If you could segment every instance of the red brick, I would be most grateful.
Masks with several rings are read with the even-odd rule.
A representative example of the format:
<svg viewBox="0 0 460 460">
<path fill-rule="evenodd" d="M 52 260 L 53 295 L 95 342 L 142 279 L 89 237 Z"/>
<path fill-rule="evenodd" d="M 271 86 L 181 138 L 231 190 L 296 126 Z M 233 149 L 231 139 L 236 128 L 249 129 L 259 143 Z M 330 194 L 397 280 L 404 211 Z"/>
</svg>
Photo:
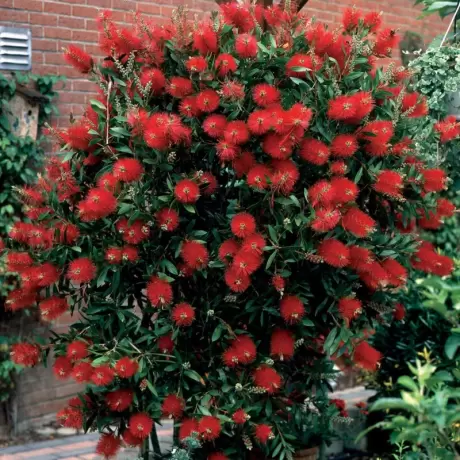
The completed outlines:
<svg viewBox="0 0 460 460">
<path fill-rule="evenodd" d="M 66 4 L 63 2 L 59 3 L 55 2 L 45 1 L 44 6 L 44 11 L 47 12 L 58 14 L 69 15 L 71 14 L 71 5 Z"/>
<path fill-rule="evenodd" d="M 79 30 L 72 30 L 72 40 L 75 41 L 88 42 L 93 43 L 97 43 L 98 39 L 98 32 Z"/>
<path fill-rule="evenodd" d="M 35 64 L 42 64 L 43 62 L 43 58 L 44 54 L 41 52 L 33 52 L 32 55 L 32 63 Z"/>
<path fill-rule="evenodd" d="M 72 90 L 75 91 L 95 91 L 97 87 L 98 86 L 94 83 L 86 80 L 76 80 L 72 81 Z"/>
<path fill-rule="evenodd" d="M 22 23 L 28 23 L 29 21 L 29 15 L 27 11 L 12 10 L 8 9 L 0 8 L 0 18 L 1 22 Z"/>
<path fill-rule="evenodd" d="M 92 6 L 96 6 L 104 8 L 111 8 L 111 0 L 91 0 L 91 4 Z"/>
<path fill-rule="evenodd" d="M 54 40 L 39 39 L 35 39 L 33 42 L 33 48 L 34 50 L 47 51 L 57 51 L 58 49 L 58 43 Z"/>
<path fill-rule="evenodd" d="M 43 2 L 40 0 L 14 0 L 14 8 L 18 9 L 22 9 L 28 11 L 42 11 L 43 9 Z"/>
<path fill-rule="evenodd" d="M 161 14 L 161 10 L 160 6 L 151 4 L 149 3 L 139 3 L 139 1 L 136 5 L 136 10 L 142 13 L 150 14 L 155 15 L 159 15 Z"/>
<path fill-rule="evenodd" d="M 55 15 L 48 14 L 44 14 L 41 12 L 37 13 L 30 13 L 29 18 L 29 20 L 31 24 L 36 24 L 53 26 L 57 25 L 58 21 L 57 16 Z"/>
<path fill-rule="evenodd" d="M 65 61 L 62 55 L 62 53 L 45 53 L 45 63 L 47 64 L 66 65 Z"/>
<path fill-rule="evenodd" d="M 29 26 L 32 33 L 32 37 L 35 38 L 42 38 L 43 36 L 44 30 L 43 26 L 39 25 L 33 25 L 33 24 Z"/>
<path fill-rule="evenodd" d="M 58 38 L 70 40 L 71 38 L 71 30 L 69 29 L 63 28 L 59 28 L 45 27 L 44 30 L 44 36 L 47 38 Z"/>
<path fill-rule="evenodd" d="M 72 9 L 72 16 L 75 16 L 89 18 L 94 18 L 96 17 L 98 13 L 98 9 L 93 7 L 85 6 L 73 6 Z"/>
<path fill-rule="evenodd" d="M 13 6 L 13 0 L 3 0 L 2 7 L 8 8 L 12 8 Z"/>
<path fill-rule="evenodd" d="M 118 9 L 129 10 L 133 9 L 133 2 L 126 0 L 112 0 L 112 8 Z"/>
</svg>

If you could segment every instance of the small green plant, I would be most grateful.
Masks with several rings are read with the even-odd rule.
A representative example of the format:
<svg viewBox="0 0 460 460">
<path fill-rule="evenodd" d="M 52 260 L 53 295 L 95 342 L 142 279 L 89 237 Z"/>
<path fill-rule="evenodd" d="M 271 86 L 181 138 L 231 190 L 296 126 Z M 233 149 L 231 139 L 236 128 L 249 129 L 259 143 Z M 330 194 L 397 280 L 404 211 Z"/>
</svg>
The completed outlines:
<svg viewBox="0 0 460 460">
<path fill-rule="evenodd" d="M 371 406 L 370 411 L 391 411 L 385 420 L 371 427 L 360 434 L 359 438 L 363 437 L 366 433 L 375 428 L 379 428 L 391 431 L 390 439 L 399 451 L 395 458 L 405 459 L 456 460 L 460 459 L 460 447 L 458 443 L 460 436 L 460 390 L 453 388 L 447 384 L 452 377 L 443 372 L 438 372 L 429 357 L 424 364 L 417 358 L 415 366 L 407 364 L 414 377 L 403 376 L 398 379 L 398 383 L 403 389 L 400 393 L 400 397 L 379 399 Z M 409 445 L 409 449 L 405 451 L 404 445 Z"/>
</svg>

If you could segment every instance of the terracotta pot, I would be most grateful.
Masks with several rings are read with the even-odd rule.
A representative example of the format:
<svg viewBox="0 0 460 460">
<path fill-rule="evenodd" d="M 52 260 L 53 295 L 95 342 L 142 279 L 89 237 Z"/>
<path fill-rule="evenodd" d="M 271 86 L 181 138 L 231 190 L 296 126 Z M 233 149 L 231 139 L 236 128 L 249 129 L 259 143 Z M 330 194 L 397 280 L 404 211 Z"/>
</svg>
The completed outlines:
<svg viewBox="0 0 460 460">
<path fill-rule="evenodd" d="M 294 455 L 294 459 L 299 460 L 317 460 L 318 458 L 319 452 L 319 448 L 317 447 L 313 447 L 313 448 L 298 450 Z"/>
</svg>

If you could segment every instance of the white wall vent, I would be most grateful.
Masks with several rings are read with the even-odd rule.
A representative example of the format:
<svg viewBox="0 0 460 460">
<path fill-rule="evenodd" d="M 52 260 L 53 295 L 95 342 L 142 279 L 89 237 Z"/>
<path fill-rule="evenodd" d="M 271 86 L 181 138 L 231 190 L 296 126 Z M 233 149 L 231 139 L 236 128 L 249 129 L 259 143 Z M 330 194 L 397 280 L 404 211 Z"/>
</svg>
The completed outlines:
<svg viewBox="0 0 460 460">
<path fill-rule="evenodd" d="M 21 28 L 16 28 L 0 26 L 0 70 L 22 70 L 26 71 L 31 69 L 32 54 L 31 43 L 31 33 L 29 29 Z"/>
</svg>

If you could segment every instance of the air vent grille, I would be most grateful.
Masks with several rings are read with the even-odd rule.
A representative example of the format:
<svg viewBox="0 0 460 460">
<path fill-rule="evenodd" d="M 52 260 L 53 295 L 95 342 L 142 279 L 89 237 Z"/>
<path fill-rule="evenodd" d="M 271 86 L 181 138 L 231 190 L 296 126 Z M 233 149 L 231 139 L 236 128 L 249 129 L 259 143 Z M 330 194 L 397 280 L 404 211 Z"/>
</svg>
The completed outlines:
<svg viewBox="0 0 460 460">
<path fill-rule="evenodd" d="M 31 70 L 31 34 L 29 29 L 21 28 L 13 28 L 0 26 L 0 70 Z"/>
</svg>

